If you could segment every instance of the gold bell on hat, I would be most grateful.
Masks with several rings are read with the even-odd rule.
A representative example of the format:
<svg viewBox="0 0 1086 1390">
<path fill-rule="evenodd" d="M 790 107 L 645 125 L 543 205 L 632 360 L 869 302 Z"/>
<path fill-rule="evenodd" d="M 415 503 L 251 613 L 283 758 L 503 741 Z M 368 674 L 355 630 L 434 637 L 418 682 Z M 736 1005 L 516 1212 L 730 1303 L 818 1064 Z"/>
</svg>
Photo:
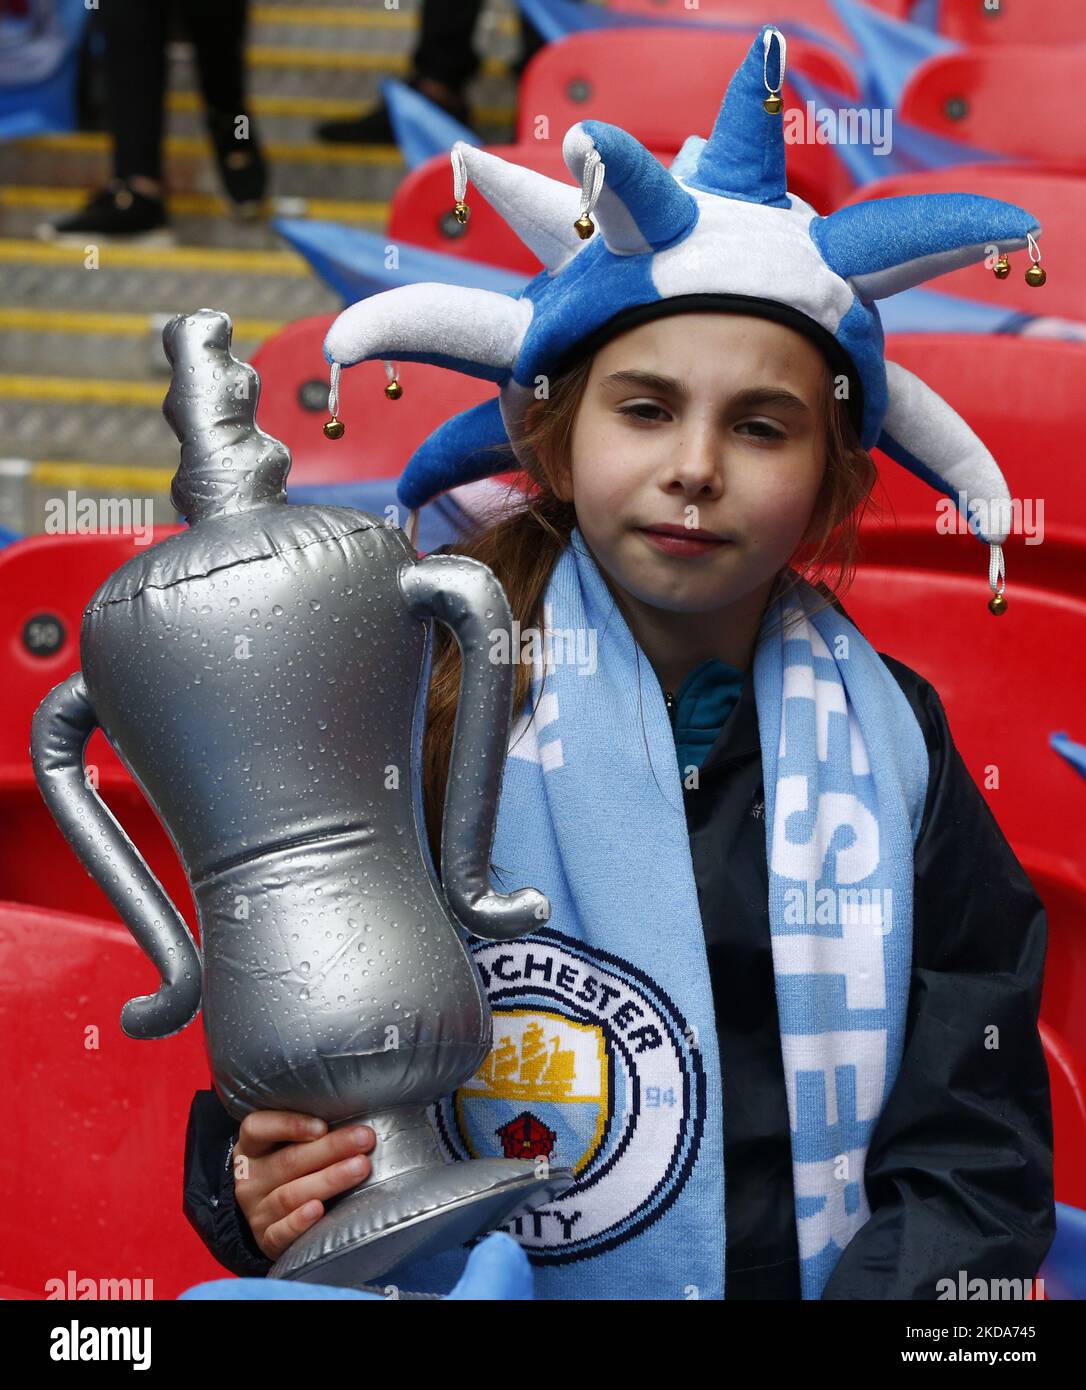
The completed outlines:
<svg viewBox="0 0 1086 1390">
<path fill-rule="evenodd" d="M 783 107 L 783 101 L 780 93 L 770 93 L 763 101 L 764 110 L 769 114 L 780 114 Z"/>
<path fill-rule="evenodd" d="M 454 214 L 458 222 L 462 225 L 466 224 L 468 220 L 470 209 L 464 200 L 456 200 L 454 207 Z"/>
<path fill-rule="evenodd" d="M 1010 265 L 1008 256 L 1004 253 L 998 259 L 992 270 L 997 279 L 1002 280 L 1006 279 L 1010 274 Z"/>
<path fill-rule="evenodd" d="M 991 613 L 998 616 L 1003 614 L 1007 608 L 1007 602 L 1002 592 L 993 595 L 988 603 L 988 607 Z"/>
<path fill-rule="evenodd" d="M 573 225 L 578 235 L 582 240 L 586 240 L 592 236 L 595 230 L 595 226 L 588 214 L 583 214 L 577 218 Z"/>
<path fill-rule="evenodd" d="M 333 440 L 337 440 L 342 438 L 345 432 L 345 426 L 339 419 L 334 416 L 323 425 L 323 431 L 326 437 Z"/>
<path fill-rule="evenodd" d="M 1048 276 L 1040 264 L 1040 251 L 1036 241 L 1031 233 L 1027 233 L 1027 239 L 1031 263 L 1024 276 L 1026 283 L 1032 287 L 1042 287 L 1046 282 Z"/>
<path fill-rule="evenodd" d="M 389 400 L 398 400 L 403 394 L 403 388 L 398 379 L 396 363 L 386 360 L 385 365 L 386 374 L 389 379 L 384 388 L 384 393 Z"/>
</svg>

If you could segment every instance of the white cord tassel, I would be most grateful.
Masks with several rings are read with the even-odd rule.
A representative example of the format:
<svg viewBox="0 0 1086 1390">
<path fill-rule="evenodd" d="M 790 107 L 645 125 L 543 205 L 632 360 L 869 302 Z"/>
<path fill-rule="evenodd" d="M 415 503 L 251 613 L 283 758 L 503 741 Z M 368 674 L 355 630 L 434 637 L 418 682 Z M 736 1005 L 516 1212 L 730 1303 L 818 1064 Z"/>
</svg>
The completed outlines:
<svg viewBox="0 0 1086 1390">
<path fill-rule="evenodd" d="M 763 103 L 765 110 L 770 114 L 779 114 L 783 105 L 782 93 L 786 67 L 786 54 L 787 42 L 783 33 L 775 28 L 768 28 L 763 38 L 763 82 L 768 94 Z M 780 59 L 779 82 L 775 88 L 770 85 L 768 79 L 768 58 L 771 44 L 775 38 L 780 46 Z"/>
<path fill-rule="evenodd" d="M 586 156 L 582 179 L 580 214 L 573 226 L 582 239 L 588 239 L 594 232 L 595 226 L 591 218 L 602 189 L 606 167 L 597 150 L 591 149 Z"/>
<path fill-rule="evenodd" d="M 461 225 L 466 224 L 470 211 L 466 203 L 466 195 L 468 179 L 466 165 L 458 141 L 450 151 L 454 181 L 454 195 L 455 205 L 454 212 L 457 220 Z"/>
<path fill-rule="evenodd" d="M 341 439 L 346 429 L 338 418 L 339 402 L 339 381 L 341 366 L 340 362 L 333 362 L 331 366 L 328 405 L 330 419 L 323 425 L 323 431 L 326 437 L 333 440 Z"/>
<path fill-rule="evenodd" d="M 989 608 L 995 615 L 1004 612 L 1007 604 L 1002 592 L 1005 587 L 1005 565 L 1001 544 L 990 543 L 989 585 L 993 592 L 993 597 L 989 602 Z"/>
</svg>

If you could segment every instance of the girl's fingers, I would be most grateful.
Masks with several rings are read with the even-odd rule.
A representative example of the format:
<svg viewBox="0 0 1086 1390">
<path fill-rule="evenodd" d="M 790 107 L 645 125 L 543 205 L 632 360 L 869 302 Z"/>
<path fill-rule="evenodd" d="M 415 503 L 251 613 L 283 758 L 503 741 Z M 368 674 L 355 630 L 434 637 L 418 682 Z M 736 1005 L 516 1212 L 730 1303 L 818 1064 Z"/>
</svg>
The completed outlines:
<svg viewBox="0 0 1086 1390">
<path fill-rule="evenodd" d="M 323 1214 L 323 1205 L 318 1201 L 313 1201 L 291 1211 L 284 1217 L 268 1227 L 259 1243 L 266 1256 L 271 1259 L 278 1259 L 294 1240 L 312 1226 Z"/>
<path fill-rule="evenodd" d="M 357 1155 L 295 1180 L 270 1192 L 264 1202 L 264 1208 L 270 1215 L 273 1224 L 278 1224 L 290 1214 L 314 1200 L 322 1201 L 347 1190 L 368 1178 L 372 1170 L 369 1158 L 364 1155 Z"/>
<path fill-rule="evenodd" d="M 330 1167 L 337 1162 L 362 1153 L 372 1152 L 376 1142 L 373 1127 L 362 1125 L 336 1129 L 320 1139 L 281 1148 L 261 1159 L 261 1182 L 269 1190 L 286 1185 L 294 1180 Z M 364 1129 L 364 1136 L 358 1133 Z"/>
<path fill-rule="evenodd" d="M 254 1111 L 245 1117 L 240 1127 L 238 1148 L 249 1158 L 261 1157 L 275 1149 L 277 1145 L 284 1143 L 302 1143 L 320 1138 L 327 1133 L 327 1125 L 323 1120 L 296 1112 L 273 1110 Z"/>
</svg>

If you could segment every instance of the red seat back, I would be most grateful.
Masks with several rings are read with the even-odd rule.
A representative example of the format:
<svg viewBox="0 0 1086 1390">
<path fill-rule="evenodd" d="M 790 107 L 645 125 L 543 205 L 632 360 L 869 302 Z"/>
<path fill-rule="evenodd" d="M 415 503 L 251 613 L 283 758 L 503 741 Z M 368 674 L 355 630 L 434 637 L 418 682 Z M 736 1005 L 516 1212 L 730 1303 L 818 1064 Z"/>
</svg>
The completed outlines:
<svg viewBox="0 0 1086 1390">
<path fill-rule="evenodd" d="M 0 637 L 3 653 L 3 718 L 0 722 L 0 766 L 28 763 L 31 718 L 44 696 L 80 666 L 79 641 L 83 610 L 102 581 L 141 550 L 136 534 L 44 534 L 27 537 L 0 550 Z M 154 528 L 153 540 L 159 540 L 179 529 L 175 526 Z M 103 765 L 119 766 L 103 740 Z"/>
<path fill-rule="evenodd" d="M 47 1296 L 50 1279 L 153 1280 L 153 1287 L 129 1285 L 136 1295 L 167 1300 L 198 1281 L 229 1276 L 202 1244 L 182 1213 L 182 1180 L 186 1118 L 193 1091 L 210 1085 L 200 1021 L 166 1041 L 136 1042 L 121 1032 L 118 1012 L 129 997 L 155 990 L 153 968 L 124 929 L 58 912 L 0 902 L 0 1052 L 15 1083 L 8 1087 L 6 1119 L 0 1143 L 0 1169 L 7 1198 L 0 1216 L 0 1282 L 35 1298 Z"/>
<path fill-rule="evenodd" d="M 1079 1208 L 1086 1208 L 1086 1065 L 1081 1055 L 1072 1055 L 1061 1036 L 1041 1020 L 1040 1031 L 1048 1064 L 1053 1122 L 1055 1200 Z"/>
<path fill-rule="evenodd" d="M 792 58 L 793 26 L 800 25 L 851 49 L 857 45 L 837 13 L 831 0 L 778 0 L 770 9 L 760 0 L 700 0 L 692 6 L 688 0 L 611 0 L 607 8 L 648 19 L 670 18 L 678 23 L 735 24 L 749 27 L 752 38 L 767 21 L 780 26 L 789 44 L 788 61 Z M 911 0 L 867 0 L 868 6 L 896 19 L 906 19 Z"/>
<path fill-rule="evenodd" d="M 0 770 L 0 898 L 102 919 L 120 926 L 120 921 L 108 897 L 83 867 L 58 828 L 40 792 L 28 760 L 22 765 L 8 765 Z M 192 928 L 196 921 L 188 883 L 171 840 L 139 788 L 121 765 L 101 732 L 96 730 L 88 744 L 85 758 L 86 766 L 96 768 L 100 780 L 96 790 Z"/>
<path fill-rule="evenodd" d="M 966 145 L 1047 166 L 1081 170 L 1086 168 L 1086 143 L 1083 120 L 1074 95 L 1086 82 L 1086 46 L 981 47 L 929 58 L 914 71 L 901 94 L 898 112 L 900 119 Z"/>
<path fill-rule="evenodd" d="M 1086 43 L 1086 25 L 1081 7 L 1062 0 L 1029 0 L 1025 3 L 1006 3 L 993 7 L 971 0 L 940 0 L 938 15 L 938 31 L 946 37 L 971 46 L 1041 44 L 1053 45 Z"/>
<path fill-rule="evenodd" d="M 310 316 L 291 324 L 264 342 L 250 360 L 262 379 L 256 419 L 262 430 L 283 442 L 291 451 L 292 463 L 287 482 L 288 496 L 291 485 L 399 478 L 416 447 L 449 417 L 486 399 L 496 392 L 493 383 L 424 363 L 400 362 L 403 397 L 393 402 L 383 394 L 388 380 L 382 360 L 365 361 L 345 369 L 340 376 L 340 417 L 346 427 L 344 437 L 333 442 L 324 435 L 322 426 L 328 417 L 329 366 L 322 354 L 323 341 L 336 314 Z"/>
<path fill-rule="evenodd" d="M 465 225 L 458 222 L 453 213 L 453 183 L 449 155 L 437 155 L 412 170 L 399 185 L 390 205 L 388 236 L 392 242 L 405 241 L 424 248 L 521 273 L 526 280 L 537 275 L 543 266 L 500 214 L 469 181 L 467 193 L 470 215 Z M 488 153 L 575 187 L 561 152 L 561 140 L 517 145 L 485 146 Z M 656 155 L 667 165 L 674 157 L 674 151 Z"/>
<path fill-rule="evenodd" d="M 1045 287 L 1031 288 L 1023 278 L 1030 261 L 1025 251 L 1011 254 L 1012 274 L 1001 281 L 981 262 L 927 282 L 924 288 L 1043 316 L 1049 315 L 1086 321 L 1086 265 L 1079 251 L 1079 229 L 1086 221 L 1086 179 L 1042 170 L 986 165 L 970 165 L 880 180 L 850 195 L 848 203 L 912 194 L 966 191 L 1010 202 L 1033 213 L 1042 228 L 1038 243 L 1049 278 Z"/>
<path fill-rule="evenodd" d="M 973 535 L 937 535 L 934 526 L 906 518 L 901 526 L 861 532 L 865 559 L 843 601 L 854 621 L 875 646 L 906 663 L 934 684 L 946 708 L 956 744 L 966 765 L 1019 858 L 1042 851 L 1067 861 L 1086 880 L 1086 780 L 1048 744 L 1051 732 L 1065 730 L 1081 738 L 1082 671 L 1066 654 L 1083 650 L 1086 639 L 1086 598 L 1080 581 L 1086 561 L 1086 529 L 1061 533 L 1049 526 L 1043 545 L 1026 547 L 1013 538 L 1005 548 L 1008 608 L 999 618 L 988 612 L 988 550 Z M 885 460 L 882 469 L 899 467 Z"/>
<path fill-rule="evenodd" d="M 1047 527 L 1086 529 L 1086 470 L 1069 466 L 1069 442 L 1078 438 L 1086 424 L 1086 343 L 1000 335 L 981 338 L 966 334 L 913 334 L 888 336 L 885 355 L 922 379 L 966 419 L 995 458 L 1020 509 L 1012 519 L 1016 529 L 1008 543 L 1008 557 L 1043 545 Z M 898 518 L 916 517 L 918 524 L 934 524 L 941 500 L 944 511 L 949 503 L 904 468 L 888 461 L 880 470 L 881 500 L 892 506 Z"/>
</svg>

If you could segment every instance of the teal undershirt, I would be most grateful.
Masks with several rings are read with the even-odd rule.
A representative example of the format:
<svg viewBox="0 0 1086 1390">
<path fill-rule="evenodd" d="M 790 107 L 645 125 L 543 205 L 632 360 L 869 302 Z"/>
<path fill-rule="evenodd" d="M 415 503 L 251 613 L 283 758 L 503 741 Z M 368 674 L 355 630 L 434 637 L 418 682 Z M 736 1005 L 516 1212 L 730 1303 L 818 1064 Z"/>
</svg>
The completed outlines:
<svg viewBox="0 0 1086 1390">
<path fill-rule="evenodd" d="M 746 673 L 716 658 L 708 658 L 690 671 L 674 694 L 674 734 L 680 772 L 683 776 L 689 766 L 699 767 L 715 741 L 725 720 L 738 699 L 746 678 Z"/>
</svg>

